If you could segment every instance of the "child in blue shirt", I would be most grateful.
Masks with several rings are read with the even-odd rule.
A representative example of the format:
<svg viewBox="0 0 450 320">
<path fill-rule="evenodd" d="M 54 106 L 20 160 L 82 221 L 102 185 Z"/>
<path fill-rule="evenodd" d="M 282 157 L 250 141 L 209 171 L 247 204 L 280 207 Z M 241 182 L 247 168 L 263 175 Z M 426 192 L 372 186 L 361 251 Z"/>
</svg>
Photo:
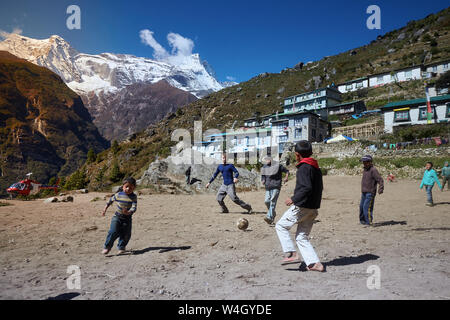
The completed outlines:
<svg viewBox="0 0 450 320">
<path fill-rule="evenodd" d="M 131 237 L 132 221 L 132 215 L 136 212 L 137 206 L 137 196 L 133 192 L 136 186 L 136 180 L 130 177 L 124 180 L 121 190 L 112 196 L 106 205 L 102 213 L 104 217 L 108 208 L 113 202 L 116 202 L 117 206 L 115 214 L 112 219 L 110 227 L 102 253 L 107 254 L 109 253 L 116 239 L 119 238 L 118 244 L 119 254 L 125 253 L 126 247 Z"/>
<path fill-rule="evenodd" d="M 438 185 L 442 192 L 443 189 L 440 183 L 437 175 L 435 170 L 432 169 L 433 165 L 432 162 L 427 162 L 426 165 L 424 174 L 420 187 L 420 189 L 422 189 L 424 185 L 426 187 L 427 197 L 427 201 L 426 205 L 429 206 L 433 206 L 432 189 L 434 185 L 435 181 Z"/>
</svg>

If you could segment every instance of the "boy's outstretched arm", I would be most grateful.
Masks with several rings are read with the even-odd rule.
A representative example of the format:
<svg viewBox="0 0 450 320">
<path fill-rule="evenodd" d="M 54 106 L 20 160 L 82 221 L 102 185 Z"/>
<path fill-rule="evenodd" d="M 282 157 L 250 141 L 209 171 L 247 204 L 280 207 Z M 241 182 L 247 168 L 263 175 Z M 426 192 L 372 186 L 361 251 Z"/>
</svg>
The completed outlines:
<svg viewBox="0 0 450 320">
<path fill-rule="evenodd" d="M 206 188 L 208 188 L 212 182 L 216 179 L 217 175 L 220 173 L 219 166 L 216 171 L 212 177 L 209 182 L 206 186 Z"/>
<path fill-rule="evenodd" d="M 102 216 L 105 216 L 107 210 L 112 203 L 116 200 L 115 195 L 115 193 L 109 200 L 106 204 L 104 209 L 102 213 Z"/>
</svg>

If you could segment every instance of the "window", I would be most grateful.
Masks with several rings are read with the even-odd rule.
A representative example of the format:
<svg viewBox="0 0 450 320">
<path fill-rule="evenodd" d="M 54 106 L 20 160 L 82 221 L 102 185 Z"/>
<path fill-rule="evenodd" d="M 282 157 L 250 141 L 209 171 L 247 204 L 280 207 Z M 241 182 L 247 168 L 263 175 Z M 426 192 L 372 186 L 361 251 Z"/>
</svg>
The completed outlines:
<svg viewBox="0 0 450 320">
<path fill-rule="evenodd" d="M 436 73 L 437 71 L 437 66 L 433 66 L 432 71 L 432 72 Z"/>
<path fill-rule="evenodd" d="M 300 128 L 296 128 L 295 131 L 295 138 L 301 138 L 302 136 L 302 129 Z"/>
<path fill-rule="evenodd" d="M 302 122 L 302 119 L 301 118 L 298 118 L 294 119 L 294 125 L 297 126 L 301 126 Z"/>
<path fill-rule="evenodd" d="M 443 65 L 444 70 L 447 70 L 449 68 L 449 64 L 447 63 Z"/>
<path fill-rule="evenodd" d="M 363 87 L 363 82 L 360 82 L 356 83 L 356 88 L 360 88 Z"/>
<path fill-rule="evenodd" d="M 405 74 L 405 79 L 407 80 L 411 80 L 412 78 L 412 71 L 406 71 Z"/>
<path fill-rule="evenodd" d="M 284 136 L 279 136 L 278 138 L 278 142 L 285 142 L 289 139 L 288 138 L 285 134 Z"/>
<path fill-rule="evenodd" d="M 447 103 L 446 106 L 446 117 L 449 118 L 450 118 L 450 103 Z"/>
<path fill-rule="evenodd" d="M 377 78 L 377 82 L 378 84 L 383 83 L 383 81 L 384 77 L 382 76 L 378 76 Z"/>
<path fill-rule="evenodd" d="M 409 109 L 407 110 L 395 111 L 394 114 L 394 121 L 410 121 Z"/>
<path fill-rule="evenodd" d="M 418 120 L 427 120 L 427 107 L 423 107 L 425 108 L 419 108 L 419 115 Z M 431 106 L 432 110 L 432 118 L 434 118 L 434 108 L 435 106 L 433 105 Z"/>
</svg>

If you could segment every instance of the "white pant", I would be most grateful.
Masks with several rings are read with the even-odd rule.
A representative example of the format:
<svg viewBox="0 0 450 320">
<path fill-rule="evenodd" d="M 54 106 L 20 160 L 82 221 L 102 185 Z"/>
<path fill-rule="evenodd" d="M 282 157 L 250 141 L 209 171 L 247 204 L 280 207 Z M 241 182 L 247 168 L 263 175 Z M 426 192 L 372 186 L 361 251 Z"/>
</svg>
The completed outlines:
<svg viewBox="0 0 450 320">
<path fill-rule="evenodd" d="M 314 219 L 318 216 L 318 209 L 299 208 L 293 204 L 283 215 L 281 219 L 277 223 L 275 228 L 280 241 L 282 248 L 285 253 L 292 252 L 296 252 L 295 245 L 290 236 L 289 231 L 291 227 L 297 224 L 296 238 L 296 242 L 303 259 L 307 266 L 319 262 L 319 259 L 314 249 L 308 239 L 309 234 L 312 228 Z"/>
</svg>

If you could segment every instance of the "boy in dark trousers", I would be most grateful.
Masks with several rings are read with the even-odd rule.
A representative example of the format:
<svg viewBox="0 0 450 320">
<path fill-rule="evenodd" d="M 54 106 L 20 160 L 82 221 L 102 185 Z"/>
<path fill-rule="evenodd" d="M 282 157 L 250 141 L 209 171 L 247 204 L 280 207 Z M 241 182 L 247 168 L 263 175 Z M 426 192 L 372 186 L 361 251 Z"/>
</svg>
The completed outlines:
<svg viewBox="0 0 450 320">
<path fill-rule="evenodd" d="M 378 171 L 373 165 L 373 158 L 369 155 L 367 155 L 360 159 L 360 161 L 363 162 L 363 175 L 361 183 L 361 190 L 362 194 L 360 204 L 360 213 L 359 215 L 360 223 L 367 226 L 372 224 L 373 218 L 373 211 L 375 198 L 377 190 L 377 183 L 378 185 L 378 193 L 382 194 L 384 190 L 384 182 L 381 176 Z"/>
<path fill-rule="evenodd" d="M 297 160 L 296 185 L 293 196 L 285 201 L 285 204 L 290 207 L 276 225 L 276 231 L 280 241 L 283 251 L 286 255 L 282 262 L 284 264 L 300 262 L 294 243 L 290 237 L 289 230 L 297 223 L 297 229 L 295 239 L 308 271 L 324 271 L 324 267 L 320 262 L 318 257 L 308 238 L 312 228 L 314 220 L 317 217 L 321 202 L 323 186 L 322 174 L 317 161 L 311 157 L 312 153 L 312 145 L 307 141 L 303 140 L 298 142 L 295 147 L 295 155 Z"/>
</svg>

